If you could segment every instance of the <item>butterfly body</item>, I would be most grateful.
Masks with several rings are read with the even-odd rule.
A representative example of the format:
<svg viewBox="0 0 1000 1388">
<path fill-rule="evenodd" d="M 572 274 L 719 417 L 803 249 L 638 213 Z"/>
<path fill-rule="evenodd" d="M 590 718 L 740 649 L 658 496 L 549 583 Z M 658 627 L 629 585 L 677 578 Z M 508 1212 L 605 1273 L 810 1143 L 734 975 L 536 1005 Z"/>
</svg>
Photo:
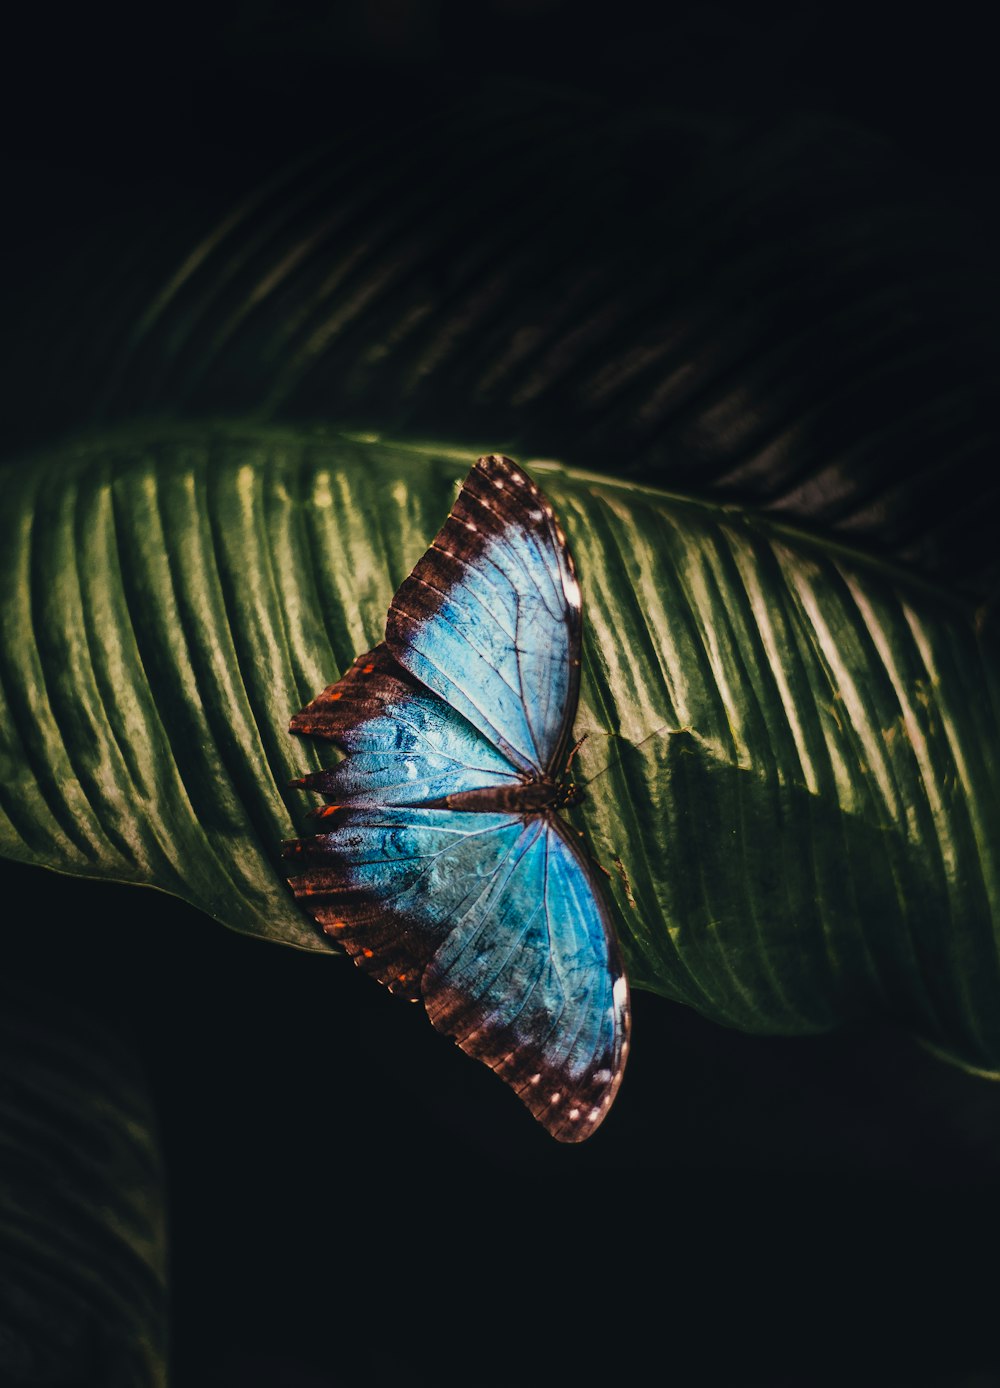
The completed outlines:
<svg viewBox="0 0 1000 1388">
<path fill-rule="evenodd" d="M 499 1073 L 555 1137 L 573 1142 L 589 1135 L 602 1120 L 617 1090 L 628 1048 L 628 988 L 614 935 L 592 869 L 558 811 L 583 799 L 567 774 L 580 671 L 581 595 L 564 536 L 536 485 L 510 460 L 492 455 L 473 468 L 443 529 L 392 600 L 384 640 L 292 719 L 291 731 L 332 740 L 346 755 L 339 764 L 298 781 L 328 801 L 315 812 L 325 832 L 291 843 L 285 851 L 298 865 L 290 885 L 324 931 L 392 991 L 424 1003 L 433 1024 Z"/>
<path fill-rule="evenodd" d="M 523 814 L 538 814 L 553 811 L 580 803 L 583 798 L 582 792 L 572 782 L 556 781 L 548 777 L 526 778 L 511 786 L 491 787 L 460 791 L 446 796 L 443 805 L 452 810 L 513 812 Z"/>
</svg>

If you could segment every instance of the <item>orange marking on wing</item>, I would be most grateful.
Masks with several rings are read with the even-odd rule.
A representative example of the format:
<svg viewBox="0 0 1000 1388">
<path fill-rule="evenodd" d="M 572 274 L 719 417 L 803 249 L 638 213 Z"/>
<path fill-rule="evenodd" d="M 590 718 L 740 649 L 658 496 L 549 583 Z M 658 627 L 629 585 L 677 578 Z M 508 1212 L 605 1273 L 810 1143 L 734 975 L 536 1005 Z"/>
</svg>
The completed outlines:
<svg viewBox="0 0 1000 1388">
<path fill-rule="evenodd" d="M 362 952 L 365 958 L 373 958 L 373 953 L 372 949 L 368 948 L 364 948 Z"/>
<path fill-rule="evenodd" d="M 331 700 L 339 700 L 342 696 L 342 691 L 335 691 L 330 696 Z"/>
<path fill-rule="evenodd" d="M 362 674 L 369 674 L 373 672 L 375 668 L 374 664 L 367 664 L 363 669 Z"/>
<path fill-rule="evenodd" d="M 341 807 L 338 805 L 328 805 L 315 810 L 315 817 L 321 818 L 325 818 L 329 817 L 338 811 Z"/>
</svg>

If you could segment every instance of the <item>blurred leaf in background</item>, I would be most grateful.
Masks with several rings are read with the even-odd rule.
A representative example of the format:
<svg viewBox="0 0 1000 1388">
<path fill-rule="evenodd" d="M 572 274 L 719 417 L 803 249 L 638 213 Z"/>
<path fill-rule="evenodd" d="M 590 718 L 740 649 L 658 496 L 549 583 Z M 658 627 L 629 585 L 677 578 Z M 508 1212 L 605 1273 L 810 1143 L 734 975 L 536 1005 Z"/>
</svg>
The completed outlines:
<svg viewBox="0 0 1000 1388">
<path fill-rule="evenodd" d="M 99 1384 L 114 1388 L 162 1388 L 167 1382 L 167 1259 L 163 1169 L 145 1078 L 128 1047 L 113 1029 L 51 995 L 7 979 L 0 989 L 0 1363 L 5 1384 Z"/>
</svg>

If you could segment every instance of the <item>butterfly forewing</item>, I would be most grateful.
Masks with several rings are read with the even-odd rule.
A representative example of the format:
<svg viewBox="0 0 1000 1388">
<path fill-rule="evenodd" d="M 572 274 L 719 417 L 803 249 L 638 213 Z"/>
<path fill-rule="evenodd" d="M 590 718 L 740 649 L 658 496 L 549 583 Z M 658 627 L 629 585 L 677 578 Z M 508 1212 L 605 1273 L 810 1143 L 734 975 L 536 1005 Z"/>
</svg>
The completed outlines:
<svg viewBox="0 0 1000 1388">
<path fill-rule="evenodd" d="M 298 897 L 335 941 L 392 991 L 423 1000 L 434 1025 L 499 1073 L 551 1133 L 564 1141 L 582 1141 L 601 1122 L 618 1087 L 627 1049 L 627 988 L 611 932 L 579 855 L 555 819 L 414 808 L 382 810 L 344 810 L 333 817 L 330 832 L 302 842 L 294 852 L 304 871 L 290 882 Z"/>
<path fill-rule="evenodd" d="M 576 709 L 579 685 L 581 616 L 580 591 L 569 551 L 548 503 L 525 473 L 508 459 L 494 455 L 480 460 L 469 476 L 444 527 L 393 598 L 387 623 L 386 641 L 399 664 L 458 711 L 524 773 L 560 770 Z"/>
<path fill-rule="evenodd" d="M 328 935 L 392 991 L 423 1000 L 434 1025 L 503 1077 L 551 1133 L 562 1141 L 581 1141 L 601 1123 L 620 1082 L 628 1046 L 628 989 L 615 938 L 592 870 L 553 808 L 580 690 L 581 596 L 564 536 L 536 485 L 510 460 L 491 455 L 473 468 L 442 531 L 393 598 L 384 641 L 291 720 L 292 731 L 331 739 L 347 755 L 338 766 L 306 776 L 298 784 L 326 795 L 322 834 L 287 845 L 292 889 Z M 453 809 L 448 798 L 475 791 Z"/>
<path fill-rule="evenodd" d="M 499 891 L 458 920 L 427 966 L 422 983 L 424 1002 L 435 1026 L 455 1038 L 465 1051 L 492 1067 L 516 1091 L 537 1119 L 561 1141 L 582 1141 L 601 1123 L 618 1089 L 628 1049 L 629 1004 L 627 983 L 611 929 L 589 879 L 589 871 L 557 820 L 551 817 L 527 823 Z"/>
</svg>

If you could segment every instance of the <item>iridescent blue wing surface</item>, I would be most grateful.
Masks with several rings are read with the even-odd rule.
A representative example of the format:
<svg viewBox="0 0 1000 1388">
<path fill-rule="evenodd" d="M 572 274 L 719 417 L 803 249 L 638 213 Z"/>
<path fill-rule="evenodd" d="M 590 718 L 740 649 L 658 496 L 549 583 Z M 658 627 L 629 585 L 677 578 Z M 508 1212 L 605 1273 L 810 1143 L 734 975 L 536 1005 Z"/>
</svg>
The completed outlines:
<svg viewBox="0 0 1000 1388">
<path fill-rule="evenodd" d="M 620 1082 L 628 1045 L 628 989 L 615 939 L 592 871 L 554 809 L 579 696 L 581 595 L 564 536 L 540 490 L 511 460 L 492 455 L 473 468 L 442 531 L 392 599 L 385 639 L 293 718 L 291 731 L 332 740 L 346 755 L 339 765 L 298 781 L 329 801 L 319 811 L 326 832 L 286 845 L 292 890 L 326 933 L 390 990 L 424 1003 L 434 1025 L 502 1076 L 552 1134 L 564 1142 L 586 1139 L 604 1117 Z"/>
<path fill-rule="evenodd" d="M 604 1118 L 619 1085 L 628 1046 L 628 989 L 612 932 L 584 860 L 556 817 L 417 808 L 343 809 L 333 817 L 331 831 L 289 846 L 301 872 L 290 880 L 296 895 L 333 939 L 392 991 L 423 1001 L 436 1028 L 454 1037 L 464 1050 L 497 1071 L 554 1137 L 571 1143 L 587 1138 Z"/>
<path fill-rule="evenodd" d="M 523 773 L 561 771 L 577 707 L 580 674 L 581 592 L 565 539 L 550 506 L 533 481 L 509 458 L 493 455 L 478 460 L 440 533 L 393 598 L 387 621 L 386 642 L 400 665 L 459 712 Z"/>
<path fill-rule="evenodd" d="M 508 761 L 458 713 L 403 671 L 382 643 L 373 650 L 356 658 L 350 669 L 291 720 L 291 731 L 328 739 L 348 755 L 338 766 L 305 776 L 297 784 L 320 793 L 338 805 L 412 805 L 442 799 L 450 793 L 487 787 L 513 786 L 521 780 Z"/>
</svg>

